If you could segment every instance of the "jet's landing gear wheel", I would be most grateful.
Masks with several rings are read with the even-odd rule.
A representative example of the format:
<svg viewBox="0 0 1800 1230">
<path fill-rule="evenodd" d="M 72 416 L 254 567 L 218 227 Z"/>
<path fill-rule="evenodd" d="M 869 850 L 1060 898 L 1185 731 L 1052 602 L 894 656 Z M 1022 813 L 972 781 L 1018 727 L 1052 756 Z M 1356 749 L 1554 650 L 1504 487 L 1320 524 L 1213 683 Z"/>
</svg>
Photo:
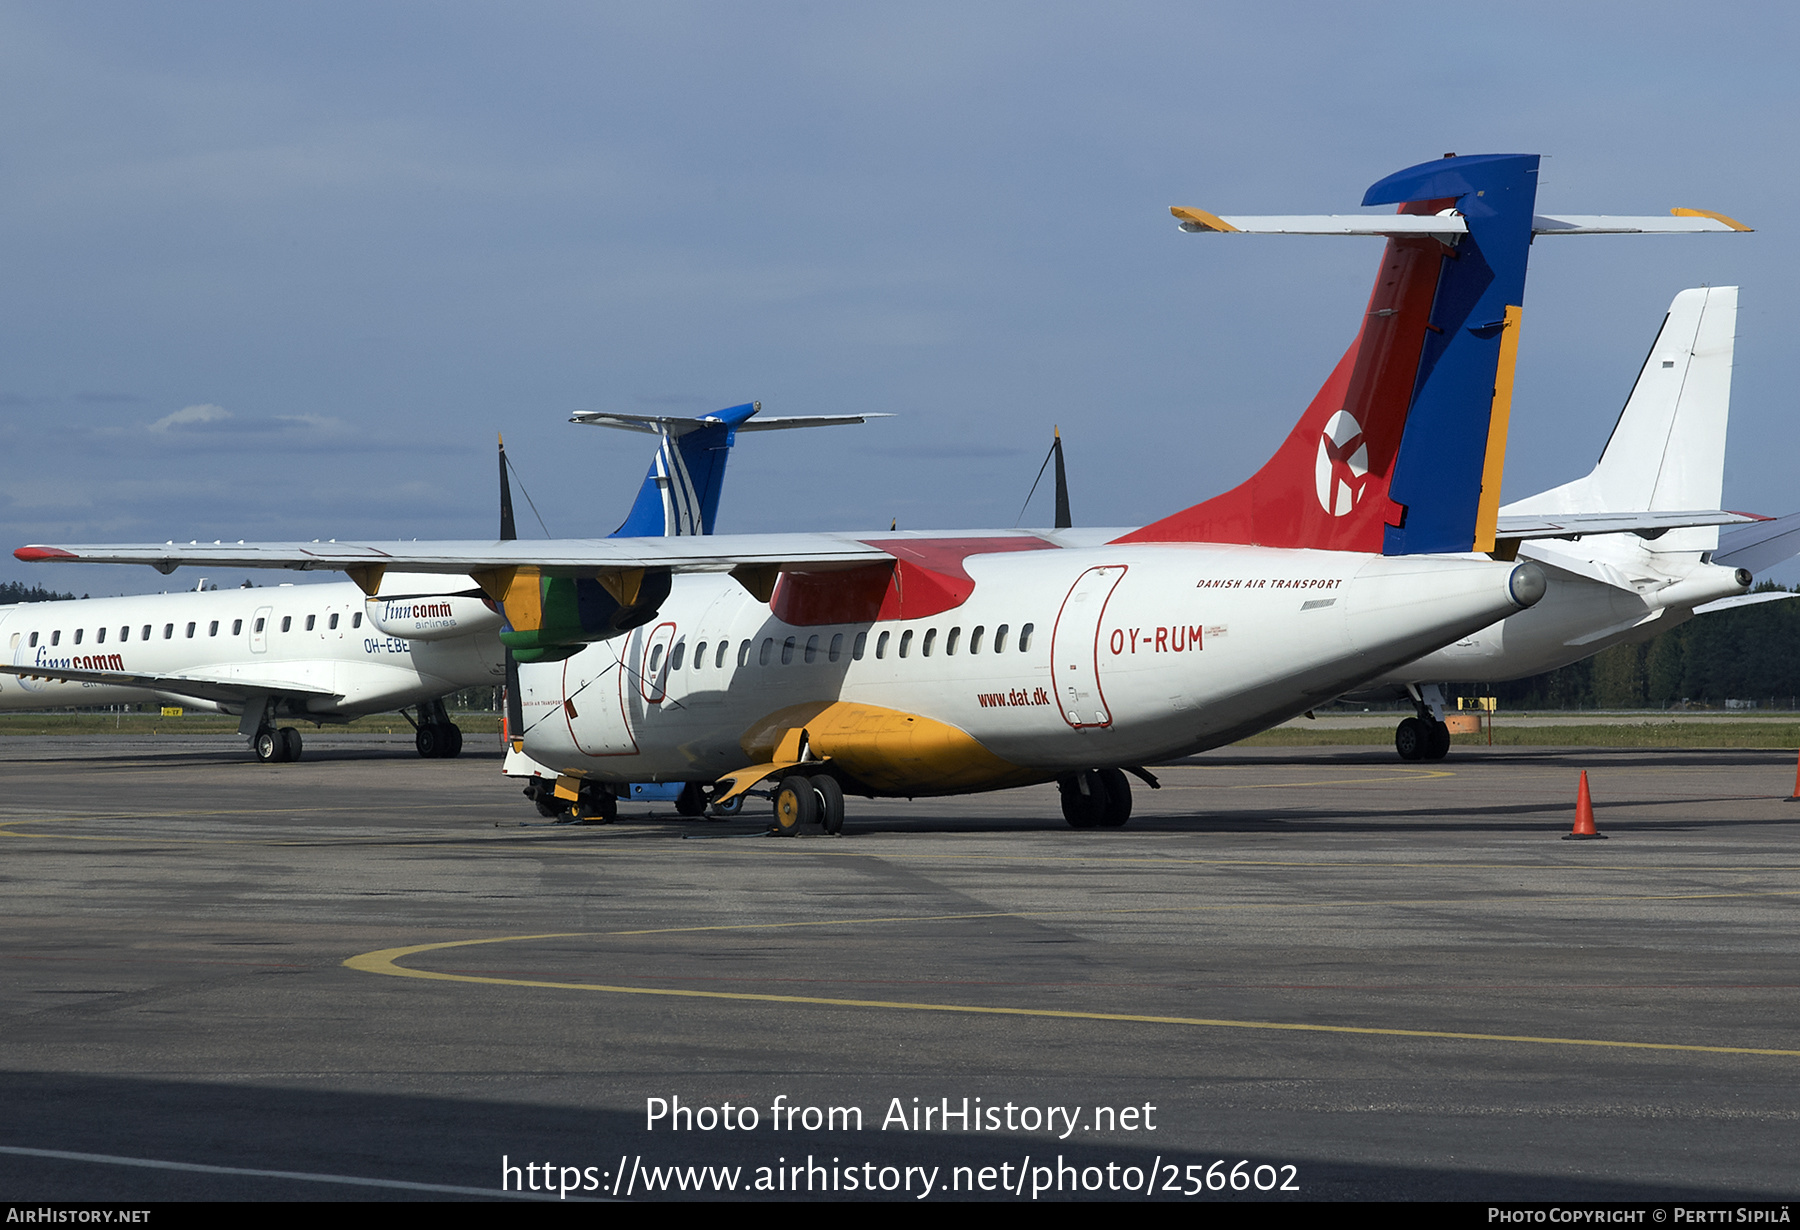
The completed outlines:
<svg viewBox="0 0 1800 1230">
<path fill-rule="evenodd" d="M 697 817 L 702 815 L 706 809 L 706 799 L 700 783 L 690 782 L 685 784 L 675 801 L 675 808 L 678 814 L 687 817 Z"/>
<path fill-rule="evenodd" d="M 818 818 L 823 830 L 828 834 L 835 835 L 841 833 L 845 815 L 844 796 L 839 783 L 829 775 L 812 776 L 810 781 L 819 805 Z"/>
<path fill-rule="evenodd" d="M 782 779 L 773 797 L 774 831 L 782 836 L 792 836 L 805 826 L 811 825 L 819 816 L 819 796 L 809 778 L 795 774 Z"/>
<path fill-rule="evenodd" d="M 1090 770 L 1060 778 L 1058 782 L 1065 821 L 1072 827 L 1080 829 L 1099 827 L 1105 824 L 1108 813 L 1109 798 L 1105 779 L 1101 770 Z M 1127 794 L 1124 815 L 1129 816 L 1129 799 Z"/>
<path fill-rule="evenodd" d="M 285 743 L 279 732 L 272 728 L 262 728 L 251 741 L 251 748 L 258 761 L 265 763 L 275 763 L 284 759 Z"/>
<path fill-rule="evenodd" d="M 1395 736 L 1395 747 L 1398 754 L 1404 761 L 1415 761 L 1425 758 L 1431 734 L 1428 724 L 1416 717 L 1409 717 L 1402 720 L 1397 726 Z"/>
<path fill-rule="evenodd" d="M 280 759 L 284 761 L 298 761 L 301 757 L 303 746 L 302 739 L 299 732 L 295 728 L 289 727 L 280 729 L 279 736 L 282 747 L 282 753 Z"/>
<path fill-rule="evenodd" d="M 457 756 L 462 749 L 462 731 L 452 723 L 425 723 L 418 727 L 415 738 L 415 746 L 420 756 L 426 758 L 449 758 Z"/>
<path fill-rule="evenodd" d="M 1446 723 L 1435 720 L 1429 723 L 1429 734 L 1423 758 L 1430 760 L 1441 760 L 1445 758 L 1450 748 L 1450 733 Z"/>
<path fill-rule="evenodd" d="M 728 818 L 736 816 L 741 812 L 745 796 L 740 794 L 725 802 L 715 803 L 710 806 L 711 815 L 720 818 Z"/>
</svg>

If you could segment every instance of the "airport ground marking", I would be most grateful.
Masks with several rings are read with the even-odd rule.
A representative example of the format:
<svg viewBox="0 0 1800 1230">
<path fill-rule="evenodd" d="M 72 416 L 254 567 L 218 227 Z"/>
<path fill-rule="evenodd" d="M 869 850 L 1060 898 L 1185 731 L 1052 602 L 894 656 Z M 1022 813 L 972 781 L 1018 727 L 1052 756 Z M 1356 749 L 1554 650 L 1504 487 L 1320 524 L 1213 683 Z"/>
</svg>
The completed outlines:
<svg viewBox="0 0 1800 1230">
<path fill-rule="evenodd" d="M 528 941 L 828 926 L 876 922 L 920 922 L 990 918 L 1030 918 L 1078 911 L 1003 912 L 859 919 L 813 920 L 784 923 L 736 924 L 607 932 L 562 932 L 434 942 L 376 950 L 347 958 L 342 965 L 358 972 L 434 981 L 597 993 L 979 1016 L 1003 1016 L 1058 1020 L 1097 1021 L 1240 1030 L 1381 1037 L 1788 1058 L 1800 1058 L 1800 1050 L 1624 1040 L 1430 1030 L 1034 1008 L 723 991 L 518 978 L 414 969 L 397 963 L 404 958 L 434 951 Z M 1169 912 L 1182 906 L 1109 911 L 1117 913 Z"/>
</svg>

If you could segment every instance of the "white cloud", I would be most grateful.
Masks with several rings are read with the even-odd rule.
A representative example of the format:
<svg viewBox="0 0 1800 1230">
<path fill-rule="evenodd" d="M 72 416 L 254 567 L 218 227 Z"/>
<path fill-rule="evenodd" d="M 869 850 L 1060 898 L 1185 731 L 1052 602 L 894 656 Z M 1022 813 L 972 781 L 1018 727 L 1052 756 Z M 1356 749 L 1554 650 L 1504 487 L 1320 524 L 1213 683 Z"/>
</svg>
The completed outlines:
<svg viewBox="0 0 1800 1230">
<path fill-rule="evenodd" d="M 149 426 L 150 431 L 164 433 L 185 427 L 231 419 L 231 412 L 216 404 L 197 404 L 185 407 L 158 420 Z"/>
</svg>

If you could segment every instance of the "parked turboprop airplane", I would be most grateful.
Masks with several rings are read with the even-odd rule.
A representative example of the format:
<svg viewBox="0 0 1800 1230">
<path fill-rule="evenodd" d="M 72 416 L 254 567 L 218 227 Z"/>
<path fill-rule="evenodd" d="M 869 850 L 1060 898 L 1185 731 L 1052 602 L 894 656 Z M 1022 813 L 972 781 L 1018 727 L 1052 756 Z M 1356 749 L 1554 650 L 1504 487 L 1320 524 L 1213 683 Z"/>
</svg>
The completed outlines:
<svg viewBox="0 0 1800 1230">
<path fill-rule="evenodd" d="M 296 760 L 303 746 L 297 729 L 277 725 L 283 718 L 335 725 L 372 713 L 418 707 L 416 746 L 421 756 L 457 756 L 462 733 L 449 719 L 441 698 L 460 689 L 498 683 L 503 677 L 500 615 L 481 590 L 449 590 L 442 575 L 386 574 L 372 596 L 350 583 L 185 592 L 0 607 L 0 639 L 11 661 L 0 668 L 0 710 L 158 702 L 235 715 L 258 760 Z M 737 432 L 854 423 L 876 415 L 753 418 L 761 403 L 745 403 L 702 418 L 581 413 L 573 421 L 654 431 L 660 442 L 632 510 L 616 535 L 711 533 L 729 453 Z"/>
<path fill-rule="evenodd" d="M 774 777 L 777 827 L 842 826 L 844 790 L 871 795 L 942 795 L 1058 780 L 1066 819 L 1077 827 L 1122 825 L 1131 812 L 1126 770 L 1155 783 L 1141 765 L 1229 743 L 1360 685 L 1533 603 L 1545 592 L 1541 566 L 1492 559 L 1500 540 L 1721 522 L 1725 514 L 1501 520 L 1497 503 L 1527 258 L 1533 234 L 1735 230 L 1717 219 L 1552 218 L 1534 215 L 1537 157 L 1487 154 L 1418 165 L 1377 182 L 1362 203 L 1400 205 L 1397 215 L 1266 220 L 1176 211 L 1190 229 L 1384 235 L 1388 243 L 1357 338 L 1273 459 L 1237 489 L 1129 533 L 1083 531 L 769 535 L 658 539 L 20 548 L 19 558 L 343 570 L 371 589 L 385 568 L 467 574 L 503 605 L 522 681 L 525 751 L 561 772 L 556 790 L 588 817 L 609 818 L 621 783 L 646 780 L 710 782 L 720 802 Z"/>
</svg>

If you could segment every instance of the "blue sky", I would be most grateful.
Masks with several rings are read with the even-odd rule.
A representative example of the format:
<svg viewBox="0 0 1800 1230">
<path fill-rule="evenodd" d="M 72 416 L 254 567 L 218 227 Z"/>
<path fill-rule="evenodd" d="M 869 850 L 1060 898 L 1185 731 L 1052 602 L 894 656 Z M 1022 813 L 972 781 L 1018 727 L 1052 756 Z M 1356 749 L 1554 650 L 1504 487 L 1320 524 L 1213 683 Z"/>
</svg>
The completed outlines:
<svg viewBox="0 0 1800 1230">
<path fill-rule="evenodd" d="M 1189 237 L 1171 224 L 1171 203 L 1227 212 L 1351 212 L 1374 179 L 1447 151 L 1546 154 L 1539 207 L 1574 212 L 1662 213 L 1675 204 L 1721 210 L 1758 228 L 1753 236 L 1563 240 L 1536 246 L 1527 301 L 1505 494 L 1510 499 L 1582 474 L 1596 457 L 1671 296 L 1699 283 L 1743 286 L 1726 504 L 1774 514 L 1800 509 L 1791 463 L 1800 212 L 1794 154 L 1798 9 L 1781 4 L 1511 4 L 1486 17 L 1423 17 L 1417 5 L 1001 4 L 361 4 L 0 4 L 0 263 L 8 292 L 0 302 L 0 540 L 21 542 L 491 536 L 497 430 L 554 535 L 606 534 L 622 519 L 648 458 L 647 438 L 566 424 L 572 409 L 700 412 L 758 398 L 770 414 L 888 411 L 900 417 L 863 427 L 744 439 L 727 478 L 721 529 L 1011 526 L 1056 423 L 1065 433 L 1078 523 L 1137 525 L 1234 485 L 1272 452 L 1352 336 L 1381 250 L 1379 240 Z M 25 566 L 5 557 L 0 577 L 95 593 L 153 590 L 198 579 L 125 569 Z M 1042 492 L 1026 524 L 1051 518 Z"/>
</svg>

